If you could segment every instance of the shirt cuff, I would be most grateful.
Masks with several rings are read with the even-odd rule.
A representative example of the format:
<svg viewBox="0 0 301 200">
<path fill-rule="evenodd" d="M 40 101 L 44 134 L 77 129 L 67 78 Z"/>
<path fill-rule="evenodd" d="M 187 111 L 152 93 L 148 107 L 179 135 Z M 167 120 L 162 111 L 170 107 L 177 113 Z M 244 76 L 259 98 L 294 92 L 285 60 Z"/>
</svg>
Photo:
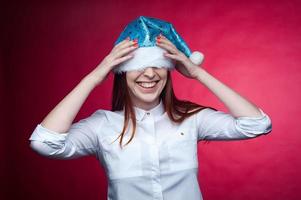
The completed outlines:
<svg viewBox="0 0 301 200">
<path fill-rule="evenodd" d="M 270 117 L 260 108 L 259 107 L 260 113 L 261 111 L 262 116 L 256 117 L 244 117 L 246 116 L 236 118 L 236 122 L 235 124 L 237 129 L 241 132 L 245 133 L 245 134 L 251 136 L 249 137 L 255 136 L 259 134 L 266 133 L 270 132 L 272 129 L 272 125 Z"/>
<path fill-rule="evenodd" d="M 34 140 L 49 144 L 51 146 L 57 148 L 61 148 L 64 144 L 68 133 L 59 133 L 48 129 L 44 127 L 40 124 L 38 124 L 35 129 L 31 136 L 30 136 L 29 140 Z"/>
</svg>

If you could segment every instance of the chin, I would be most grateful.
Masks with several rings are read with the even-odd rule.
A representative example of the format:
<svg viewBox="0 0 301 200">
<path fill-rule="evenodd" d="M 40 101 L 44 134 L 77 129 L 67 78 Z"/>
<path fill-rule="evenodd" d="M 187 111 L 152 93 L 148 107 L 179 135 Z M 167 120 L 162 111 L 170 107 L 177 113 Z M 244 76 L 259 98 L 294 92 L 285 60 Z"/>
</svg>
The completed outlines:
<svg viewBox="0 0 301 200">
<path fill-rule="evenodd" d="M 159 97 L 160 96 L 158 92 L 160 91 L 157 91 L 153 93 L 141 93 L 140 91 L 136 93 L 135 98 L 136 99 L 141 102 L 150 103 L 152 103 L 156 101 Z"/>
<path fill-rule="evenodd" d="M 140 94 L 138 98 L 142 101 L 150 103 L 155 101 L 159 96 L 156 94 Z"/>
<path fill-rule="evenodd" d="M 149 99 L 140 99 L 145 102 L 150 103 L 154 102 L 157 98 L 153 98 Z"/>
</svg>

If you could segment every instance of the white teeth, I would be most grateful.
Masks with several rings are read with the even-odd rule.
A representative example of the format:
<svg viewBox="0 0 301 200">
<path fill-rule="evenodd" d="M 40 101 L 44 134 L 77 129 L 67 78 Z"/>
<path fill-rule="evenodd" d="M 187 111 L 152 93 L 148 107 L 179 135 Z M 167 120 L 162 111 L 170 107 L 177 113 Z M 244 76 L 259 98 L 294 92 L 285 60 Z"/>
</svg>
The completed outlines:
<svg viewBox="0 0 301 200">
<path fill-rule="evenodd" d="M 155 86 L 156 84 L 156 82 L 152 82 L 148 83 L 144 82 L 139 82 L 138 84 L 143 87 L 147 88 L 151 88 Z"/>
</svg>

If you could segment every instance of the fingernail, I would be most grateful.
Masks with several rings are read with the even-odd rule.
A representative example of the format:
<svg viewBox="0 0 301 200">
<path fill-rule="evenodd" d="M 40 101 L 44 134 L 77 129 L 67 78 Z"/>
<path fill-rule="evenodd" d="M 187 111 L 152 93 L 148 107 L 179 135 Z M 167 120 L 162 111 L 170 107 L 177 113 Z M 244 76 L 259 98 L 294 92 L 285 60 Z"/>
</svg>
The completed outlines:
<svg viewBox="0 0 301 200">
<path fill-rule="evenodd" d="M 137 47 L 139 46 L 138 43 L 135 43 L 134 46 Z"/>
<path fill-rule="evenodd" d="M 130 40 L 130 37 L 127 37 L 126 40 Z"/>
<path fill-rule="evenodd" d="M 138 40 L 137 38 L 132 41 L 136 42 L 138 41 Z"/>
</svg>

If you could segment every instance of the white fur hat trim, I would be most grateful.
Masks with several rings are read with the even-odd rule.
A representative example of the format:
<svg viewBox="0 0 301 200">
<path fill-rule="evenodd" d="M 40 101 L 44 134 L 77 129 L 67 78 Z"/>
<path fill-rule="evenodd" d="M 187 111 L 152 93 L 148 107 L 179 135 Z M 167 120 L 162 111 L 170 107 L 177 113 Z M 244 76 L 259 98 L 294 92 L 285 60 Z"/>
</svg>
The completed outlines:
<svg viewBox="0 0 301 200">
<path fill-rule="evenodd" d="M 152 46 L 150 47 L 140 47 L 133 51 L 134 57 L 131 58 L 121 63 L 113 69 L 114 74 L 115 73 L 122 73 L 123 71 L 142 70 L 148 67 L 156 67 L 160 68 L 162 67 L 170 69 L 174 69 L 176 61 L 170 58 L 165 57 L 162 53 L 167 52 L 166 50 L 160 47 L 156 46 Z"/>
</svg>

